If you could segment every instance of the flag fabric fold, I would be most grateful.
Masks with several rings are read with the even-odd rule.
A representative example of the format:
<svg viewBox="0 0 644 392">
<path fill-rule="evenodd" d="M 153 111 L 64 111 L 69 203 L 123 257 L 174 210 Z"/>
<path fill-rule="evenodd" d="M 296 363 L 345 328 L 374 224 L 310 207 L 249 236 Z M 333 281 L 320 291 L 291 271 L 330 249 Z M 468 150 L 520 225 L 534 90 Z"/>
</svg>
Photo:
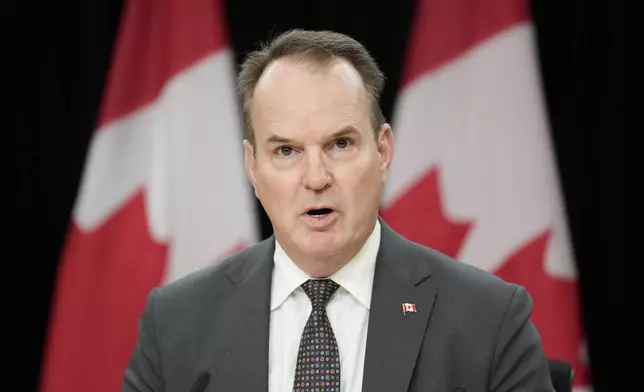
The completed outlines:
<svg viewBox="0 0 644 392">
<path fill-rule="evenodd" d="M 493 272 L 507 281 L 525 286 L 534 301 L 532 319 L 542 337 L 547 357 L 569 362 L 575 369 L 575 391 L 590 390 L 587 358 L 585 354 L 574 260 L 542 96 L 534 44 L 534 33 L 527 2 L 512 0 L 421 0 L 417 4 L 399 96 L 391 119 L 396 139 L 396 151 L 384 195 L 383 218 L 395 229 L 412 240 L 422 243 L 465 262 Z"/>
<path fill-rule="evenodd" d="M 90 143 L 83 174 L 57 276 L 40 383 L 40 392 L 112 392 L 120 389 L 124 370 L 137 338 L 138 320 L 150 289 L 217 262 L 223 257 L 257 241 L 252 193 L 243 170 L 242 128 L 234 87 L 234 66 L 229 48 L 223 6 L 216 0 L 131 0 L 126 2 L 96 127 Z"/>
</svg>

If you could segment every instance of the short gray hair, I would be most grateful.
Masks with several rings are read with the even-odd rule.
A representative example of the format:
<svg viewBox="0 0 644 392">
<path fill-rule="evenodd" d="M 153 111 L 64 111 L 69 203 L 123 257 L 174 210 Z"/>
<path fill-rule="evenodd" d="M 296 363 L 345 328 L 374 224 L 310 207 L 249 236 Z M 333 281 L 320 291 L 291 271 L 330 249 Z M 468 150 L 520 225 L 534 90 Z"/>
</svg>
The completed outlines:
<svg viewBox="0 0 644 392">
<path fill-rule="evenodd" d="M 237 86 L 242 102 L 245 136 L 253 145 L 255 144 L 254 133 L 250 116 L 250 110 L 254 89 L 264 71 L 272 61 L 285 57 L 297 57 L 323 65 L 328 64 L 336 58 L 341 58 L 350 62 L 361 76 L 365 86 L 372 110 L 372 124 L 375 135 L 386 121 L 379 105 L 380 96 L 384 87 L 385 78 L 377 63 L 363 45 L 356 40 L 344 34 L 330 31 L 314 31 L 298 29 L 293 29 L 279 35 L 268 43 L 262 45 L 260 49 L 252 52 L 248 55 L 242 65 L 237 80 Z"/>
</svg>

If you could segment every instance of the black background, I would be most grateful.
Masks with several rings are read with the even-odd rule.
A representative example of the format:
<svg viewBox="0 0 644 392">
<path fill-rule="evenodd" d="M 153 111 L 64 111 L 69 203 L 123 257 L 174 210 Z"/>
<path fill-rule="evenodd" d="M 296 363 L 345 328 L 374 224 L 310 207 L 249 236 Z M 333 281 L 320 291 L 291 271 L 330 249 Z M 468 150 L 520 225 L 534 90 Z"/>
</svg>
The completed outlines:
<svg viewBox="0 0 644 392">
<path fill-rule="evenodd" d="M 636 313 L 626 309 L 622 292 L 626 278 L 635 268 L 625 250 L 626 183 L 623 142 L 627 134 L 635 129 L 634 110 L 627 112 L 627 102 L 638 102 L 633 91 L 626 91 L 633 81 L 626 76 L 627 56 L 637 52 L 627 48 L 626 37 L 634 33 L 634 25 L 625 25 L 623 4 L 618 1 L 534 1 L 533 8 L 542 77 L 579 270 L 584 319 L 596 392 L 619 391 L 622 351 L 631 345 L 631 337 L 622 330 L 622 326 L 635 323 Z M 35 390 L 38 376 L 49 305 L 58 259 L 77 189 L 89 139 L 92 133 L 121 10 L 120 0 L 93 0 L 72 2 L 23 3 L 10 24 L 13 28 L 12 42 L 17 43 L 15 80 L 18 86 L 10 101 L 17 106 L 14 155 L 17 180 L 15 199 L 18 209 L 17 240 L 10 245 L 17 246 L 20 288 L 9 290 L 21 300 L 10 318 L 22 337 L 10 340 L 17 345 L 17 364 L 26 374 L 17 390 Z M 363 42 L 378 60 L 389 79 L 382 101 L 383 112 L 389 118 L 395 101 L 414 2 L 409 0 L 381 2 L 362 0 L 288 1 L 230 0 L 226 3 L 232 46 L 238 59 L 272 34 L 293 27 L 334 29 L 351 35 Z M 259 223 L 264 237 L 271 233 L 262 209 Z"/>
</svg>

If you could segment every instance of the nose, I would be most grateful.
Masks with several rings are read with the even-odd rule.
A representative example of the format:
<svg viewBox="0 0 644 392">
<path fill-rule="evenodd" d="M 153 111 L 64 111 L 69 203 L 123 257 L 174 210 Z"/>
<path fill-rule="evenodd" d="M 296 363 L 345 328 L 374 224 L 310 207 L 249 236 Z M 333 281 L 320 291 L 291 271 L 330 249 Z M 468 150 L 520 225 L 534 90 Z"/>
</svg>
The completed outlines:
<svg viewBox="0 0 644 392">
<path fill-rule="evenodd" d="M 306 166 L 303 178 L 304 186 L 308 189 L 315 191 L 320 191 L 325 189 L 331 185 L 332 181 L 332 177 L 323 156 L 321 152 L 311 152 L 306 155 Z"/>
</svg>

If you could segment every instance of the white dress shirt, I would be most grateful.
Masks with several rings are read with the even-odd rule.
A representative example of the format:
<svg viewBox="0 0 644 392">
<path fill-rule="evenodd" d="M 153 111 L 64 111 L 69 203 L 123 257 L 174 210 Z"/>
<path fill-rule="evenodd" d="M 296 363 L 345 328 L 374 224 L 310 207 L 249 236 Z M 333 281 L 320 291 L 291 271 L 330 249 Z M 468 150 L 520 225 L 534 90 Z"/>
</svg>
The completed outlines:
<svg viewBox="0 0 644 392">
<path fill-rule="evenodd" d="M 361 392 L 371 296 L 376 258 L 380 243 L 380 223 L 376 222 L 375 228 L 363 247 L 349 263 L 330 277 L 341 286 L 327 303 L 327 313 L 336 338 L 340 355 L 341 392 Z M 295 371 L 301 335 L 311 311 L 311 302 L 300 285 L 310 278 L 286 254 L 276 241 L 271 298 L 269 355 L 269 392 L 292 391 Z"/>
</svg>

